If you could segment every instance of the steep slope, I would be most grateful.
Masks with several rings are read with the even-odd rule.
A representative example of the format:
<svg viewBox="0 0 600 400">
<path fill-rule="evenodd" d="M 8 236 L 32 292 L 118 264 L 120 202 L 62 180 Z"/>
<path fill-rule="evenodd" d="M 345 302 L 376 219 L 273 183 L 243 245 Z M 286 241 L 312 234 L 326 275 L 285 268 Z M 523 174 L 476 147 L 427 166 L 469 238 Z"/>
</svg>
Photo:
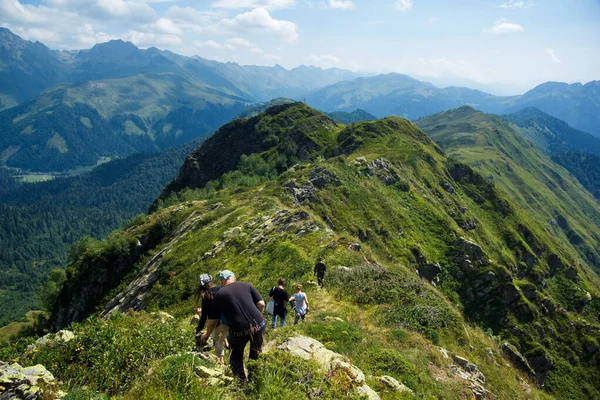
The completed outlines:
<svg viewBox="0 0 600 400">
<path fill-rule="evenodd" d="M 520 137 L 501 117 L 485 114 L 468 107 L 461 108 L 418 120 L 416 124 L 435 140 L 451 156 L 470 165 L 509 194 L 525 210 L 545 225 L 544 229 L 560 237 L 571 246 L 576 249 L 592 268 L 598 273 L 600 269 L 600 256 L 596 248 L 596 244 L 600 238 L 600 210 L 597 202 L 569 173 L 546 156 L 531 143 Z"/>
<path fill-rule="evenodd" d="M 161 190 L 177 173 L 179 167 L 191 149 L 198 145 L 202 139 L 194 142 L 158 153 L 133 155 L 127 158 L 109 162 L 88 173 L 69 178 L 59 178 L 52 181 L 34 184 L 20 184 L 9 180 L 10 176 L 4 169 L 0 169 L 0 244 L 2 250 L 0 257 L 0 300 L 4 306 L 0 311 L 0 326 L 24 318 L 26 312 L 32 309 L 39 309 L 42 305 L 37 291 L 51 269 L 64 266 L 72 244 L 85 236 L 100 239 L 135 216 L 146 211 L 149 204 L 154 200 Z"/>
<path fill-rule="evenodd" d="M 600 201 L 600 143 L 600 139 L 591 135 L 573 128 L 563 121 L 550 116 L 534 108 L 528 108 L 519 112 L 503 116 L 504 120 L 508 122 L 515 131 L 528 140 L 535 144 L 552 158 L 552 160 L 562 166 L 575 176 L 580 183 Z"/>
<path fill-rule="evenodd" d="M 569 124 L 557 118 L 552 117 L 536 108 L 527 108 L 517 112 L 503 116 L 503 119 L 510 124 L 512 128 L 522 136 L 535 144 L 545 152 L 550 154 L 554 153 L 583 152 L 598 155 L 600 155 L 600 139 L 590 134 L 571 127 Z"/>
<path fill-rule="evenodd" d="M 505 365 L 504 355 L 557 398 L 592 398 L 600 395 L 598 368 L 598 278 L 563 237 L 547 229 L 543 220 L 532 214 L 467 165 L 451 159 L 418 128 L 402 118 L 394 117 L 342 126 L 301 103 L 273 107 L 255 117 L 231 122 L 188 156 L 178 178 L 166 188 L 149 219 L 112 234 L 103 244 L 77 249 L 53 313 L 53 331 L 98 312 L 112 316 L 105 324 L 120 320 L 119 312 L 145 309 L 166 311 L 181 319 L 190 313 L 197 274 L 226 268 L 234 270 L 240 279 L 252 282 L 265 294 L 279 276 L 305 284 L 317 312 L 311 323 L 297 328 L 326 342 L 326 346 L 350 356 L 358 366 L 372 374 L 392 375 L 407 384 L 418 398 L 432 397 L 454 399 L 493 392 L 499 398 L 545 397 L 543 393 L 527 390 Z M 432 342 L 473 360 L 487 378 L 484 389 L 455 380 L 447 369 L 449 362 Z M 311 286 L 313 260 L 321 256 L 329 267 L 324 291 Z M 102 329 L 102 323 L 86 322 L 79 328 L 83 335 Z M 98 391 L 111 389 L 92 377 L 82 377 Z M 30 358 L 32 363 L 52 359 L 51 351 Z M 291 331 L 269 333 L 277 342 Z M 136 386 L 127 381 L 117 389 L 127 392 Z M 332 310 L 342 323 L 331 322 Z"/>
</svg>

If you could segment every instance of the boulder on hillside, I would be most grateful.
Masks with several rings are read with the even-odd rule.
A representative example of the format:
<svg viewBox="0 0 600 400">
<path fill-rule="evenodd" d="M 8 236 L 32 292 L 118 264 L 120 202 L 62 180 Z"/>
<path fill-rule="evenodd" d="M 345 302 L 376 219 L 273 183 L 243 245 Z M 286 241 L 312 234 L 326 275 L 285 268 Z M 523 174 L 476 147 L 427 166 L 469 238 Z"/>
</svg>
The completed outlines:
<svg viewBox="0 0 600 400">
<path fill-rule="evenodd" d="M 36 340 L 35 344 L 29 346 L 27 350 L 33 350 L 33 348 L 42 347 L 55 344 L 56 343 L 64 342 L 65 343 L 70 341 L 75 338 L 75 334 L 69 330 L 63 329 L 54 334 L 48 334 Z"/>
<path fill-rule="evenodd" d="M 397 392 L 402 393 L 406 393 L 413 394 L 413 390 L 409 388 L 394 378 L 390 376 L 381 376 L 377 378 L 381 383 L 390 389 Z"/>
<path fill-rule="evenodd" d="M 364 374 L 360 369 L 349 362 L 345 357 L 326 348 L 318 341 L 312 338 L 304 336 L 297 336 L 289 338 L 282 344 L 277 347 L 278 350 L 287 352 L 292 355 L 308 360 L 314 361 L 324 369 L 327 373 L 334 372 L 340 372 L 347 376 L 348 380 L 360 396 L 365 396 L 371 400 L 379 400 L 380 396 L 366 384 Z"/>
<path fill-rule="evenodd" d="M 40 400 L 61 398 L 65 394 L 57 390 L 54 376 L 42 365 L 37 365 L 24 368 L 18 364 L 8 364 L 0 361 L 0 399 L 5 400 Z"/>
</svg>

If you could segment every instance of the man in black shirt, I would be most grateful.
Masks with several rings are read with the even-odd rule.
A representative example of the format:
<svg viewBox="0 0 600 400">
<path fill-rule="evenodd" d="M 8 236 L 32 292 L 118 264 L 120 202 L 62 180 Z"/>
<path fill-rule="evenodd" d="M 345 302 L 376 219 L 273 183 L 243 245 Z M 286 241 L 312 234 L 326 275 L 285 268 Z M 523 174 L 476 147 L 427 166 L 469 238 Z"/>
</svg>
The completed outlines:
<svg viewBox="0 0 600 400">
<path fill-rule="evenodd" d="M 325 273 L 327 269 L 324 263 L 323 262 L 322 258 L 319 258 L 317 263 L 314 268 L 314 273 L 317 277 L 318 281 L 318 285 L 321 287 L 323 286 L 323 282 L 325 274 Z"/>
<path fill-rule="evenodd" d="M 274 300 L 274 310 L 273 310 L 271 327 L 274 329 L 276 328 L 276 318 L 279 317 L 280 321 L 280 326 L 284 327 L 287 311 L 286 305 L 289 301 L 290 296 L 284 287 L 285 285 L 285 279 L 281 277 L 278 281 L 278 285 L 272 288 L 269 293 L 269 300 Z"/>
<path fill-rule="evenodd" d="M 239 379 L 240 383 L 245 386 L 247 381 L 244 369 L 243 357 L 245 347 L 250 341 L 250 359 L 257 359 L 262 348 L 266 324 L 262 315 L 266 304 L 256 289 L 250 284 L 243 282 L 236 282 L 234 273 L 225 269 L 218 274 L 222 287 L 214 297 L 208 317 L 207 330 L 201 339 L 206 341 L 216 326 L 221 314 L 225 317 L 229 326 L 230 364 L 234 376 Z"/>
</svg>

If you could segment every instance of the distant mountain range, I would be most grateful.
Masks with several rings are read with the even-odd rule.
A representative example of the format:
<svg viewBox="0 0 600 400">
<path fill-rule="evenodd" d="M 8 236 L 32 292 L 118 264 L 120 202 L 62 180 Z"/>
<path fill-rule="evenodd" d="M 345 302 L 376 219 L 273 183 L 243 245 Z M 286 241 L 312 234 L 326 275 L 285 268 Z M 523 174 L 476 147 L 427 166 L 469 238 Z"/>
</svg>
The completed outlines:
<svg viewBox="0 0 600 400">
<path fill-rule="evenodd" d="M 465 105 L 490 113 L 505 114 L 535 107 L 588 133 L 600 135 L 600 83 L 577 84 L 545 83 L 521 96 L 496 96 L 477 90 L 459 87 L 440 88 L 397 73 L 362 78 L 352 71 L 302 66 L 289 70 L 280 67 L 243 66 L 233 63 L 222 63 L 197 57 L 187 57 L 154 48 L 143 50 L 130 43 L 118 40 L 95 45 L 92 49 L 73 51 L 55 51 L 38 42 L 26 41 L 0 27 L 0 110 L 0 161 L 0 165 L 40 172 L 64 171 L 95 164 L 103 158 L 124 157 L 136 152 L 156 151 L 181 144 L 210 133 L 236 116 L 251 115 L 274 98 L 306 99 L 313 107 L 331 113 L 363 111 L 363 115 L 336 115 L 338 119 L 346 123 L 392 115 L 416 119 Z"/>
<path fill-rule="evenodd" d="M 350 111 L 360 108 L 380 118 L 390 115 L 398 115 L 413 120 L 440 112 L 466 105 L 485 112 L 499 114 L 511 113 L 530 107 L 535 107 L 550 115 L 561 119 L 578 129 L 600 137 L 600 81 L 593 81 L 584 85 L 549 82 L 542 84 L 522 95 L 516 96 L 496 96 L 477 90 L 459 87 L 440 88 L 428 83 L 419 81 L 406 75 L 391 73 L 372 77 L 361 77 L 351 81 L 339 82 L 316 91 L 307 96 L 306 101 L 314 107 L 328 112 L 337 111 Z"/>
<path fill-rule="evenodd" d="M 313 90 L 342 80 L 356 78 L 356 73 L 338 69 L 323 69 L 303 66 L 288 71 L 280 66 L 270 67 L 242 66 L 234 63 L 221 63 L 196 57 L 186 57 L 152 48 L 143 51 L 131 43 L 118 40 L 99 44 L 88 50 L 74 51 L 52 51 L 42 44 L 26 41 L 0 27 L 0 109 L 5 109 L 0 115 L 0 164 L 35 171 L 62 171 L 95 164 L 102 157 L 120 157 L 141 151 L 154 151 L 182 144 L 213 131 L 243 111 L 247 106 L 279 96 L 299 97 Z"/>
</svg>

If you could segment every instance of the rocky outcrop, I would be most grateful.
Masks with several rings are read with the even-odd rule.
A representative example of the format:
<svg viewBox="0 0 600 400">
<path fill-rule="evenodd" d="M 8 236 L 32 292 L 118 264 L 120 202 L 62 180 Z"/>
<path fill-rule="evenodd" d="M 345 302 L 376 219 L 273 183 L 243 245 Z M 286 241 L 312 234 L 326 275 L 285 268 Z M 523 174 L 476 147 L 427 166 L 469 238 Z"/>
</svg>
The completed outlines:
<svg viewBox="0 0 600 400">
<path fill-rule="evenodd" d="M 409 388 L 394 378 L 390 376 L 381 376 L 377 378 L 383 385 L 390 389 L 399 393 L 406 393 L 413 394 L 413 390 Z"/>
<path fill-rule="evenodd" d="M 52 346 L 58 343 L 66 343 L 74 339 L 75 335 L 72 331 L 68 330 L 61 330 L 54 334 L 50 333 L 44 336 L 37 339 L 36 342 L 28 346 L 27 349 L 28 351 L 32 351 L 37 348 L 48 346 Z"/>
<path fill-rule="evenodd" d="M 171 235 L 169 241 L 141 270 L 133 281 L 128 285 L 126 289 L 113 298 L 105 307 L 102 316 L 106 317 L 115 312 L 124 312 L 130 309 L 139 310 L 144 308 L 146 297 L 158 279 L 159 277 L 162 261 L 175 245 L 182 241 L 186 235 L 197 225 L 202 217 L 202 213 L 196 212 L 187 217 Z"/>
<path fill-rule="evenodd" d="M 382 158 L 379 158 L 368 162 L 365 157 L 359 157 L 353 160 L 355 166 L 359 167 L 359 174 L 364 174 L 370 177 L 375 176 L 381 180 L 386 186 L 392 185 L 401 179 L 395 169 L 392 168 L 390 162 Z"/>
<path fill-rule="evenodd" d="M 544 386 L 545 380 L 549 371 L 554 367 L 554 364 L 546 354 L 539 354 L 529 358 L 528 360 L 531 367 L 535 372 L 535 376 L 537 381 L 540 386 Z"/>
<path fill-rule="evenodd" d="M 417 268 L 417 272 L 419 276 L 425 278 L 430 282 L 435 285 L 439 283 L 439 279 L 438 275 L 442 272 L 442 266 L 438 263 L 432 264 L 428 262 L 426 258 L 417 247 L 411 250 L 418 266 Z"/>
<path fill-rule="evenodd" d="M 31 367 L 23 367 L 15 363 L 10 365 L 0 361 L 0 399 L 5 400 L 35 400 L 58 399 L 65 395 L 57 389 L 55 378 L 46 368 L 39 364 Z"/>
<path fill-rule="evenodd" d="M 533 370 L 527 361 L 515 347 L 506 342 L 501 345 L 502 352 L 506 355 L 513 365 L 522 371 L 533 377 L 535 374 Z"/>
<path fill-rule="evenodd" d="M 301 186 L 297 185 L 294 181 L 289 181 L 283 185 L 291 194 L 295 204 L 301 204 L 305 202 L 311 202 L 315 200 L 314 194 L 319 190 L 322 190 L 326 187 L 332 185 L 336 186 L 340 184 L 339 178 L 332 172 L 322 167 L 318 167 L 310 173 L 308 181 Z"/>
<path fill-rule="evenodd" d="M 278 350 L 283 351 L 306 360 L 312 360 L 322 367 L 324 371 L 328 374 L 333 372 L 345 374 L 353 387 L 355 387 L 358 394 L 366 397 L 371 400 L 380 400 L 379 395 L 370 388 L 365 382 L 365 377 L 362 371 L 357 367 L 348 362 L 346 358 L 339 354 L 325 348 L 323 344 L 312 338 L 304 336 L 289 337 L 283 344 L 276 346 Z"/>
<path fill-rule="evenodd" d="M 486 378 L 476 365 L 465 358 L 455 354 L 451 357 L 454 363 L 449 366 L 449 374 L 461 380 L 467 384 L 472 393 L 473 398 L 480 400 L 495 400 L 496 396 L 486 388 Z"/>
</svg>

